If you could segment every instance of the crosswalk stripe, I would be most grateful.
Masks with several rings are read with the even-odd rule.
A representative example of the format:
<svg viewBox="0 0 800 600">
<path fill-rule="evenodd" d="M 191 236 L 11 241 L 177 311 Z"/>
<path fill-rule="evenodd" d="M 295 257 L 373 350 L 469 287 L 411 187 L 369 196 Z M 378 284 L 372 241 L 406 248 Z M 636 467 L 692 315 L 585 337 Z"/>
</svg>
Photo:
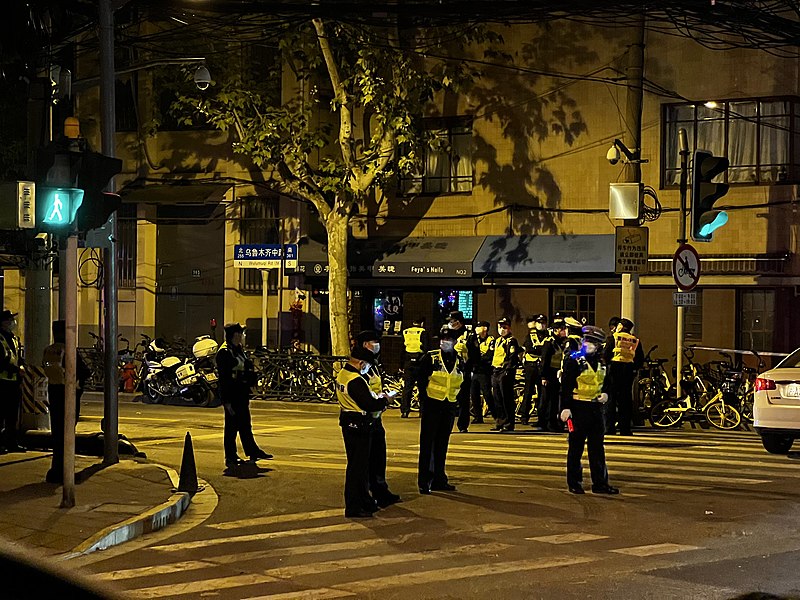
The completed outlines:
<svg viewBox="0 0 800 600">
<path fill-rule="evenodd" d="M 145 567 L 117 570 L 96 575 L 96 577 L 102 580 L 113 580 L 128 579 L 146 576 L 162 575 L 193 570 L 205 569 L 214 566 L 213 562 L 199 561 L 186 561 L 162 565 L 154 565 Z"/>
<path fill-rule="evenodd" d="M 376 555 L 327 561 L 310 564 L 275 568 L 263 572 L 267 575 L 282 578 L 295 578 L 308 575 L 312 575 L 345 569 L 355 569 L 379 565 L 399 564 L 427 560 L 444 559 L 467 555 L 477 555 L 498 552 L 512 546 L 501 543 L 486 543 L 478 545 L 467 545 L 450 549 L 403 553 L 374 556 Z"/>
<path fill-rule="evenodd" d="M 617 549 L 611 550 L 610 552 L 641 557 L 681 552 L 701 549 L 696 546 L 668 543 L 662 544 L 657 544 Z"/>
<path fill-rule="evenodd" d="M 253 435 L 265 434 L 312 429 L 312 426 L 274 426 L 272 427 L 266 426 L 253 431 Z M 151 446 L 169 444 L 177 442 L 183 443 L 185 436 L 177 436 L 143 442 L 142 445 Z M 195 442 L 201 440 L 209 440 L 222 439 L 225 434 L 221 431 L 217 433 L 199 434 L 191 436 Z"/>
<path fill-rule="evenodd" d="M 560 545 L 561 544 L 575 543 L 605 539 L 609 536 L 585 533 L 569 533 L 567 534 L 560 534 L 544 536 L 531 537 L 527 537 L 524 539 L 528 540 Z"/>
<path fill-rule="evenodd" d="M 323 518 L 342 515 L 342 508 L 308 512 L 275 515 L 232 521 L 222 523 L 207 525 L 213 529 L 224 530 L 242 528 L 252 526 L 258 526 L 318 519 Z"/>
<path fill-rule="evenodd" d="M 311 590 L 297 591 L 275 594 L 267 596 L 261 596 L 257 598 L 251 598 L 250 600 L 266 599 L 273 600 L 330 600 L 347 597 L 352 597 L 357 594 L 345 591 L 326 588 L 320 588 Z"/>
<path fill-rule="evenodd" d="M 246 574 L 233 576 L 203 579 L 189 582 L 165 584 L 156 586 L 141 588 L 126 592 L 127 597 L 148 599 L 190 594 L 200 594 L 239 586 L 258 585 L 282 581 L 279 579 L 259 574 Z"/>
<path fill-rule="evenodd" d="M 160 546 L 153 546 L 152 549 L 168 552 L 175 552 L 185 550 L 229 543 L 238 543 L 308 535 L 317 535 L 337 532 L 370 530 L 364 524 L 353 522 L 325 526 L 267 532 L 218 538 L 206 540 L 178 543 Z M 373 522 L 383 525 L 401 524 L 415 521 L 415 517 L 376 518 Z"/>
</svg>

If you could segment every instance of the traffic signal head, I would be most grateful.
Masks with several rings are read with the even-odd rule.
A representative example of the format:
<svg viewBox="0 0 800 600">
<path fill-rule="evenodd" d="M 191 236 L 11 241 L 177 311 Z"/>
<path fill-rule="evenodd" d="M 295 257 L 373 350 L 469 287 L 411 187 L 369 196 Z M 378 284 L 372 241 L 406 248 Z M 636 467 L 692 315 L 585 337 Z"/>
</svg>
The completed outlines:
<svg viewBox="0 0 800 600">
<path fill-rule="evenodd" d="M 83 201 L 76 215 L 76 229 L 82 233 L 102 226 L 121 204 L 121 198 L 116 194 L 104 192 L 111 178 L 122 170 L 122 160 L 95 153 L 88 152 L 82 154 L 78 168 L 76 185 L 85 192 Z"/>
<path fill-rule="evenodd" d="M 75 188 L 36 186 L 36 221 L 38 228 L 44 231 L 61 232 L 68 232 L 84 199 L 84 190 Z"/>
<path fill-rule="evenodd" d="M 704 150 L 695 150 L 694 155 L 692 178 L 691 209 L 691 240 L 702 242 L 708 242 L 712 241 L 714 231 L 729 221 L 726 211 L 714 210 L 713 206 L 717 200 L 725 195 L 729 189 L 729 185 L 724 183 L 713 183 L 713 179 L 727 170 L 729 165 L 728 158 L 715 156 Z"/>
</svg>

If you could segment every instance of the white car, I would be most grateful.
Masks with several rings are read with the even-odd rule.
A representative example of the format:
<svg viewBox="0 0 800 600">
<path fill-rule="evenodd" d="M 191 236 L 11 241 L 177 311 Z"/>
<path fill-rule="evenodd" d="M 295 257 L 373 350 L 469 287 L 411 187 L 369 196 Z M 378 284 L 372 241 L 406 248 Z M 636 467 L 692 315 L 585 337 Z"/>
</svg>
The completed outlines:
<svg viewBox="0 0 800 600">
<path fill-rule="evenodd" d="M 759 375 L 755 383 L 753 411 L 754 411 L 754 427 L 761 437 L 764 448 L 771 453 L 787 455 L 795 439 L 800 438 L 800 347 L 772 369 Z"/>
</svg>

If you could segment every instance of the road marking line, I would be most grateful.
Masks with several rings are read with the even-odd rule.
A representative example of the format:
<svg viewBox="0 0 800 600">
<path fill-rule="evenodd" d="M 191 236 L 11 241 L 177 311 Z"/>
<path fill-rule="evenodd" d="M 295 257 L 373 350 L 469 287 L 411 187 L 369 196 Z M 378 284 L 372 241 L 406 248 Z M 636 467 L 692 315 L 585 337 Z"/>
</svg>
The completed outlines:
<svg viewBox="0 0 800 600">
<path fill-rule="evenodd" d="M 264 574 L 275 577 L 291 579 L 308 575 L 313 575 L 335 571 L 368 567 L 373 567 L 378 564 L 382 565 L 399 564 L 427 560 L 444 559 L 466 555 L 477 555 L 497 552 L 512 547 L 508 544 L 496 543 L 479 544 L 467 545 L 449 549 L 355 557 L 321 562 L 266 570 Z"/>
<path fill-rule="evenodd" d="M 608 539 L 609 536 L 585 533 L 570 533 L 566 534 L 558 534 L 545 536 L 529 537 L 525 537 L 526 540 L 543 542 L 553 544 L 563 544 L 584 542 L 604 539 Z"/>
<path fill-rule="evenodd" d="M 263 427 L 253 431 L 254 435 L 275 433 L 293 431 L 312 429 L 312 427 L 296 426 L 279 426 L 281 427 L 263 428 Z M 139 442 L 140 445 L 145 446 L 161 445 L 179 442 L 183 445 L 185 436 L 181 436 L 143 442 Z M 217 433 L 200 434 L 192 436 L 193 441 L 222 439 L 225 434 L 221 431 Z"/>
<path fill-rule="evenodd" d="M 265 516 L 208 525 L 212 529 L 224 530 L 242 528 L 250 526 L 256 526 L 318 519 L 335 516 L 341 516 L 344 511 L 340 508 L 332 509 L 300 513 L 295 513 Z"/>
<path fill-rule="evenodd" d="M 173 552 L 216 545 L 274 539 L 307 535 L 316 535 L 346 531 L 372 531 L 369 527 L 361 523 L 350 522 L 340 524 L 318 527 L 296 529 L 226 537 L 165 545 L 161 546 L 153 546 L 152 549 L 168 552 Z M 371 524 L 389 525 L 407 523 L 418 519 L 415 517 L 399 517 L 395 518 L 379 518 L 372 520 Z"/>
<path fill-rule="evenodd" d="M 480 530 L 485 533 L 490 533 L 500 531 L 504 531 L 518 529 L 525 527 L 521 526 L 507 524 L 495 523 L 490 523 L 478 526 Z"/>
<path fill-rule="evenodd" d="M 325 588 L 281 593 L 271 595 L 248 598 L 248 600 L 329 600 L 347 597 L 352 597 L 356 595 L 355 593 Z"/>
<path fill-rule="evenodd" d="M 241 575 L 208 579 L 182 583 L 174 583 L 126 591 L 127 596 L 135 598 L 156 598 L 189 594 L 197 594 L 231 588 L 238 586 L 257 585 L 282 581 L 276 578 L 258 574 L 247 574 Z"/>
<path fill-rule="evenodd" d="M 611 550 L 610 552 L 641 557 L 697 550 L 701 548 L 696 546 L 668 543 L 662 544 L 657 544 Z"/>
<path fill-rule="evenodd" d="M 114 580 L 135 578 L 145 576 L 161 575 L 192 570 L 204 569 L 216 566 L 212 562 L 200 561 L 185 561 L 162 565 L 154 565 L 145 567 L 117 570 L 98 574 L 94 577 L 104 580 Z"/>
</svg>

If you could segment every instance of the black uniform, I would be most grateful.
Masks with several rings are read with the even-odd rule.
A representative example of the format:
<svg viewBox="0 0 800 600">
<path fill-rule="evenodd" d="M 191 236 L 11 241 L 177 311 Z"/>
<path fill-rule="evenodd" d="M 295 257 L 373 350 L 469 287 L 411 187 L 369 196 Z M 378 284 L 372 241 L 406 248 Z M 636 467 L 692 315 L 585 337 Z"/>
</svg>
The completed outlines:
<svg viewBox="0 0 800 600">
<path fill-rule="evenodd" d="M 420 374 L 420 362 L 427 351 L 427 332 L 423 327 L 415 325 L 403 331 L 404 344 L 403 359 L 404 374 L 403 379 L 403 390 L 401 402 L 401 416 L 408 416 L 410 412 L 414 386 L 416 385 L 419 392 L 423 389 L 424 381 Z"/>
<path fill-rule="evenodd" d="M 568 409 L 572 412 L 573 431 L 569 435 L 569 442 L 567 460 L 567 483 L 571 491 L 582 492 L 582 469 L 581 462 L 584 448 L 588 443 L 588 452 L 593 491 L 600 492 L 610 489 L 604 451 L 604 425 L 603 404 L 597 401 L 599 394 L 607 391 L 608 382 L 604 377 L 605 371 L 598 354 L 586 355 L 578 351 L 567 357 L 564 362 L 561 380 L 561 410 Z M 587 400 L 577 399 L 580 395 L 579 380 L 581 375 L 594 380 L 597 384 L 592 390 L 592 383 L 582 389 L 591 389 L 589 393 L 583 395 L 593 397 Z"/>
<path fill-rule="evenodd" d="M 239 460 L 237 454 L 237 433 L 241 441 L 244 453 L 254 460 L 267 455 L 258 446 L 253 436 L 249 403 L 251 386 L 255 381 L 254 366 L 241 346 L 232 347 L 226 342 L 220 346 L 216 356 L 216 364 L 219 377 L 218 386 L 220 397 L 225 410 L 224 435 L 224 448 L 226 465 L 231 466 Z"/>
<path fill-rule="evenodd" d="M 522 424 L 528 424 L 530 416 L 532 395 L 536 391 L 537 426 L 544 430 L 549 430 L 545 398 L 545 387 L 542 383 L 543 376 L 542 369 L 542 360 L 545 349 L 551 338 L 547 329 L 539 331 L 531 329 L 523 344 L 524 354 L 523 359 L 524 387 L 522 404 L 520 410 L 520 420 Z"/>
<path fill-rule="evenodd" d="M 380 422 L 379 416 L 386 406 L 384 399 L 378 398 L 372 393 L 365 377 L 352 365 L 346 364 L 337 376 L 337 395 L 341 409 L 339 420 L 346 452 L 347 462 L 344 495 L 346 516 L 364 516 L 365 512 L 374 512 L 377 508 L 377 503 L 370 493 L 370 474 L 372 463 L 373 446 L 372 439 L 377 426 Z M 383 463 L 385 466 L 385 441 L 383 451 Z"/>
<path fill-rule="evenodd" d="M 386 479 L 387 456 L 386 435 L 382 420 L 382 412 L 378 412 L 375 416 L 370 441 L 370 448 L 369 489 L 380 506 L 391 504 L 400 498 L 390 491 Z M 369 388 L 375 397 L 383 393 L 382 370 L 379 364 L 375 362 L 366 375 Z M 385 410 L 387 401 L 383 398 L 379 398 Z"/>
<path fill-rule="evenodd" d="M 0 381 L 0 451 L 14 451 L 23 449 L 18 445 L 18 427 L 21 402 L 21 373 L 20 369 L 23 365 L 20 342 L 18 337 L 9 331 L 0 330 Z"/>
<path fill-rule="evenodd" d="M 503 429 L 512 432 L 515 428 L 516 399 L 514 393 L 514 384 L 520 351 L 518 341 L 511 335 L 498 337 L 495 342 L 495 350 L 492 365 L 493 369 L 492 376 L 492 391 L 495 402 L 495 408 L 498 420 L 495 429 Z"/>
<path fill-rule="evenodd" d="M 421 493 L 428 493 L 432 490 L 452 490 L 456 488 L 449 484 L 445 469 L 447 451 L 455 417 L 460 411 L 458 399 L 464 374 L 465 363 L 454 350 L 449 352 L 441 351 L 432 351 L 425 356 L 422 368 L 426 383 L 422 397 L 423 403 L 420 432 L 420 452 L 418 466 L 418 485 Z M 447 390 L 448 381 L 454 382 L 453 386 L 458 385 L 458 389 Z"/>
<path fill-rule="evenodd" d="M 458 412 L 457 427 L 460 432 L 467 432 L 470 421 L 470 395 L 472 375 L 472 370 L 474 366 L 480 359 L 480 351 L 474 340 L 476 333 L 468 331 L 463 325 L 457 329 L 453 329 L 452 333 L 455 339 L 455 351 L 464 363 L 463 369 L 464 379 L 458 398 L 459 414 Z"/>
<path fill-rule="evenodd" d="M 546 383 L 544 391 L 545 403 L 541 411 L 547 415 L 548 431 L 563 431 L 563 423 L 558 419 L 560 400 L 561 385 L 558 376 L 562 366 L 564 353 L 568 346 L 568 339 L 554 334 L 544 348 L 542 358 L 542 375 Z"/>
<path fill-rule="evenodd" d="M 480 355 L 473 367 L 470 389 L 471 411 L 473 418 L 473 423 L 483 423 L 484 411 L 483 403 L 485 402 L 493 419 L 497 419 L 492 390 L 491 378 L 492 372 L 492 361 L 494 350 L 495 338 L 489 334 L 484 340 L 478 334 L 471 339 L 473 343 L 477 345 Z"/>
</svg>

